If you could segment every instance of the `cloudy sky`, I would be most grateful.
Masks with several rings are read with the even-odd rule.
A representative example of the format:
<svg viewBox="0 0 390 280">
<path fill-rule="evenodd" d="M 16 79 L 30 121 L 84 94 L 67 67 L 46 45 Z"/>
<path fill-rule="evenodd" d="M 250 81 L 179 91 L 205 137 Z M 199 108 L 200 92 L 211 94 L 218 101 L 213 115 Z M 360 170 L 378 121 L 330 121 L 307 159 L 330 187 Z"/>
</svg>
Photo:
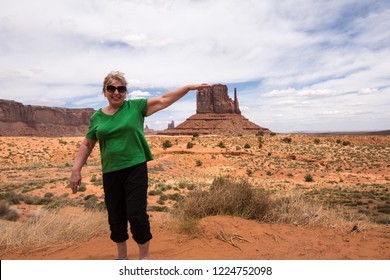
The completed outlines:
<svg viewBox="0 0 390 280">
<path fill-rule="evenodd" d="M 236 86 L 242 114 L 253 122 L 277 132 L 314 131 L 353 131 L 390 129 L 390 1 L 385 0 L 149 0 L 0 0 L 0 99 L 11 99 L 25 104 L 77 108 L 91 107 L 96 109 L 105 106 L 106 102 L 102 95 L 101 85 L 106 74 L 114 69 L 124 72 L 129 84 L 129 98 L 154 96 L 188 83 L 220 83 L 227 84 L 231 98 Z M 146 119 L 146 124 L 151 128 L 164 130 L 172 119 L 177 125 L 196 112 L 196 92 L 191 92 L 169 108 Z"/>
</svg>

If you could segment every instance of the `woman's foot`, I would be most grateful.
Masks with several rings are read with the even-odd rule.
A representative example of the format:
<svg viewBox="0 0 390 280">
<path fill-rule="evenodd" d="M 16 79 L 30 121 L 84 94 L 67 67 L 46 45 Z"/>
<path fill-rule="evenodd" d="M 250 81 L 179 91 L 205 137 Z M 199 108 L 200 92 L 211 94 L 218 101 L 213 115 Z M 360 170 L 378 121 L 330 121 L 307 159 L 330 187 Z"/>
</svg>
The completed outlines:
<svg viewBox="0 0 390 280">
<path fill-rule="evenodd" d="M 124 242 L 116 243 L 117 244 L 118 258 L 117 256 L 116 260 L 126 260 L 128 259 L 127 254 L 127 244 L 125 240 Z"/>
<path fill-rule="evenodd" d="M 148 260 L 150 259 L 149 250 L 150 241 L 147 242 L 143 244 L 138 244 L 139 250 L 139 260 Z"/>
</svg>

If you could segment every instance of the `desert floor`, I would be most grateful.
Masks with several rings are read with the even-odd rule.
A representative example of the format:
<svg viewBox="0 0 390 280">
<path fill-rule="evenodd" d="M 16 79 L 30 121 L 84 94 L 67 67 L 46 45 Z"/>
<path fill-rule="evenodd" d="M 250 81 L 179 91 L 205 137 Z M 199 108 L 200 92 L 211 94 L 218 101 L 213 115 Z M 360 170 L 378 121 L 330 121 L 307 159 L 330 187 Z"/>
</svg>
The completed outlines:
<svg viewBox="0 0 390 280">
<path fill-rule="evenodd" d="M 149 162 L 150 189 L 148 200 L 153 236 L 151 254 L 153 259 L 272 259 L 390 259 L 390 136 L 350 136 L 334 135 L 322 136 L 291 134 L 278 134 L 274 136 L 147 136 L 155 160 Z M 71 165 L 82 137 L 47 138 L 33 137 L 0 137 L 0 198 L 8 201 L 20 217 L 16 221 L 0 220 L 0 258 L 6 259 L 114 259 L 116 247 L 109 239 L 107 226 L 92 237 L 59 241 L 52 239 L 49 232 L 37 233 L 46 236 L 44 240 L 30 241 L 30 232 L 18 232 L 19 239 L 13 239 L 9 229 L 31 223 L 36 217 L 60 204 L 66 205 L 64 211 L 85 215 L 85 210 L 92 206 L 99 206 L 104 197 L 101 182 L 99 151 L 97 146 L 83 169 L 83 189 L 76 194 L 72 194 L 67 184 Z M 341 219 L 329 220 L 325 223 L 303 222 L 305 218 L 299 217 L 276 223 L 264 223 L 236 217 L 218 215 L 202 218 L 192 232 L 181 233 L 170 211 L 177 202 L 177 197 L 185 196 L 195 188 L 207 188 L 216 177 L 227 175 L 248 180 L 255 188 L 262 188 L 272 191 L 274 196 L 298 194 L 308 200 L 323 204 L 325 208 L 333 208 Z M 137 259 L 135 242 L 129 242 L 129 259 Z M 308 213 L 303 215 L 317 217 L 325 213 Z M 57 220 L 66 219 L 59 210 Z"/>
</svg>

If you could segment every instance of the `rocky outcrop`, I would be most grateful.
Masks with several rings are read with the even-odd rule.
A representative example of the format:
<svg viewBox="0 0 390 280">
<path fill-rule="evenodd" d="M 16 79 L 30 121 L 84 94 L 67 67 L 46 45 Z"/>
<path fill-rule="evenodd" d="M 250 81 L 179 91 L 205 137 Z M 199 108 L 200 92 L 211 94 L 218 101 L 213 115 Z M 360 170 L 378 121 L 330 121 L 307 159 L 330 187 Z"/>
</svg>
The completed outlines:
<svg viewBox="0 0 390 280">
<path fill-rule="evenodd" d="M 215 134 L 219 135 L 256 134 L 260 132 L 265 133 L 270 133 L 269 129 L 261 127 L 242 116 L 238 101 L 237 92 L 235 88 L 234 93 L 234 101 L 228 95 L 228 90 L 226 85 L 216 84 L 207 89 L 197 91 L 197 105 L 196 114 L 191 116 L 185 121 L 175 127 L 171 127 L 158 134 L 177 135 L 192 135 L 196 133 L 201 134 Z"/>
<path fill-rule="evenodd" d="M 228 90 L 226 85 L 218 84 L 210 86 L 210 88 L 204 89 L 197 91 L 197 107 L 196 114 L 230 114 L 234 113 L 237 114 L 241 114 L 238 102 L 236 89 L 235 88 L 234 101 L 228 96 Z"/>
<path fill-rule="evenodd" d="M 144 134 L 147 135 L 154 135 L 158 133 L 154 130 L 149 128 L 148 125 L 145 125 L 144 130 Z"/>
<path fill-rule="evenodd" d="M 24 105 L 21 103 L 9 100 L 0 99 L 0 136 L 44 136 L 48 137 L 69 136 L 83 136 L 87 132 L 90 116 L 96 111 L 90 108 L 82 109 L 75 109 L 63 108 L 40 106 Z"/>
<path fill-rule="evenodd" d="M 177 126 L 173 129 L 164 130 L 161 134 L 174 135 L 192 135 L 196 133 L 201 134 L 232 135 L 245 134 L 256 134 L 260 132 L 266 133 L 270 133 L 270 131 L 255 124 L 243 116 L 239 114 L 195 114 L 190 117 L 185 121 Z"/>
</svg>

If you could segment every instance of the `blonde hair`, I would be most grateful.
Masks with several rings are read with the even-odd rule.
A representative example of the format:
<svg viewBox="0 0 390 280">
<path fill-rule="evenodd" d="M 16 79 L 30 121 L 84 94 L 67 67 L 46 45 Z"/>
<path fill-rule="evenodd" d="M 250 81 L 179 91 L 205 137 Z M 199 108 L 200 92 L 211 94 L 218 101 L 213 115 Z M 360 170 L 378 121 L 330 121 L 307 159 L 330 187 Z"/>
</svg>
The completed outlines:
<svg viewBox="0 0 390 280">
<path fill-rule="evenodd" d="M 110 82 L 111 80 L 115 79 L 121 82 L 122 85 L 127 86 L 127 82 L 124 76 L 124 73 L 123 73 L 119 71 L 111 71 L 105 78 L 103 84 L 103 92 L 104 92 L 106 87 Z"/>
</svg>

